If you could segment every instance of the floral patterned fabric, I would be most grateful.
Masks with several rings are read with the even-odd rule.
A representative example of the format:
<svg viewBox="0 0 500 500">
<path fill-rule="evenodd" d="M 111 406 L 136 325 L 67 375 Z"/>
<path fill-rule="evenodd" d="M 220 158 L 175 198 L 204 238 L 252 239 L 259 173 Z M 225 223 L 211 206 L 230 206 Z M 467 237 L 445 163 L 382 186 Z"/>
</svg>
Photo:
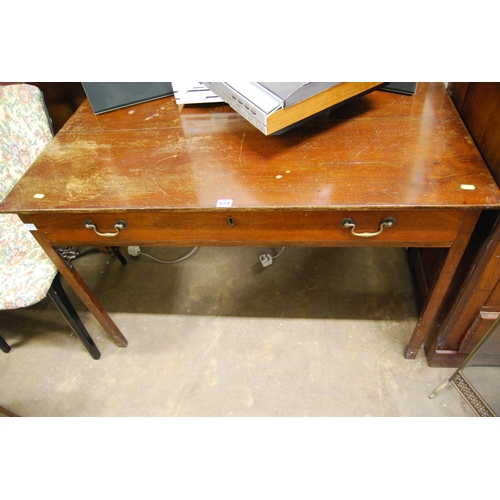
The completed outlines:
<svg viewBox="0 0 500 500">
<path fill-rule="evenodd" d="M 46 112 L 42 93 L 37 87 L 27 85 L 0 86 L 0 203 L 5 198 L 52 137 L 51 131 Z M 43 299 L 47 293 L 57 272 L 55 266 L 16 214 L 0 214 L 0 309 L 11 309 L 29 306 Z"/>
</svg>

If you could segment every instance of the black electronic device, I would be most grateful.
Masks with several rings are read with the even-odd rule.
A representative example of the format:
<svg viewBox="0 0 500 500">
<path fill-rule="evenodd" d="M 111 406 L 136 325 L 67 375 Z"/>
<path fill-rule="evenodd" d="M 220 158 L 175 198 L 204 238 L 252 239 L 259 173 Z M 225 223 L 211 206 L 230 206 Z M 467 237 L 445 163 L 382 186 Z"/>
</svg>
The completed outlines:
<svg viewBox="0 0 500 500">
<path fill-rule="evenodd" d="M 99 114 L 107 112 L 167 96 L 173 95 L 172 83 L 144 82 L 95 82 L 85 83 L 81 82 L 95 114 Z"/>
</svg>

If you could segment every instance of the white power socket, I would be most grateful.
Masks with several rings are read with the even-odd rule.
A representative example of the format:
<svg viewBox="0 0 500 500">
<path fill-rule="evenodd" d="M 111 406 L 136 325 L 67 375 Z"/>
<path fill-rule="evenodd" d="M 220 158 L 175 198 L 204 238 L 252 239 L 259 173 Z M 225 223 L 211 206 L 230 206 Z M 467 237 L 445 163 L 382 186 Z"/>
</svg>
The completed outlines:
<svg viewBox="0 0 500 500">
<path fill-rule="evenodd" d="M 139 246 L 128 246 L 128 254 L 135 257 L 139 256 L 141 252 Z"/>
<path fill-rule="evenodd" d="M 267 267 L 271 265 L 273 263 L 273 259 L 272 255 L 268 254 L 262 254 L 260 257 L 260 261 L 263 267 Z"/>
</svg>

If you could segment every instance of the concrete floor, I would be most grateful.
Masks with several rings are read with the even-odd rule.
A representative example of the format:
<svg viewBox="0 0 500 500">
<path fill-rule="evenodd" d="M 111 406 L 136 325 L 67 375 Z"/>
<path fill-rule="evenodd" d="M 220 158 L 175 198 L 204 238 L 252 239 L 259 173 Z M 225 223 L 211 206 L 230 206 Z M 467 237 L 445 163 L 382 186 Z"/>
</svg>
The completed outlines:
<svg viewBox="0 0 500 500">
<path fill-rule="evenodd" d="M 49 300 L 25 309 L 0 312 L 0 333 L 13 348 L 9 354 L 0 353 L 0 405 L 21 416 L 354 416 L 438 416 L 445 417 L 474 416 L 473 411 L 450 384 L 434 401 L 427 396 L 455 370 L 428 367 L 422 350 L 416 360 L 406 360 L 402 356 L 417 319 L 415 298 L 404 249 L 382 248 L 286 248 L 270 267 L 262 268 L 258 258 L 263 252 L 275 255 L 281 248 L 203 247 L 187 260 L 174 264 L 160 264 L 143 255 L 131 258 L 123 248 L 128 264 L 123 267 L 115 257 L 100 253 L 92 248 L 83 248 L 74 264 L 129 341 L 128 348 L 117 348 L 91 314 L 69 290 L 69 294 L 103 356 L 93 361 Z M 173 260 L 186 253 L 184 248 L 144 248 L 140 249 L 162 260 Z"/>
</svg>

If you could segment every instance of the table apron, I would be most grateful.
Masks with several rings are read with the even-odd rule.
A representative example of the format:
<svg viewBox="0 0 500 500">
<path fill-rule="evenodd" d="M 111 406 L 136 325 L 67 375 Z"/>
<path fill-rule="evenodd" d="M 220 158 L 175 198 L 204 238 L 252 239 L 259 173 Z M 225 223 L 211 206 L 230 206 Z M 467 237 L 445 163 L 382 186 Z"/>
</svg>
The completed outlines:
<svg viewBox="0 0 500 500">
<path fill-rule="evenodd" d="M 145 211 L 90 213 L 39 213 L 20 216 L 24 221 L 34 224 L 42 237 L 53 246 L 64 245 L 95 245 L 124 246 L 129 245 L 174 246 L 206 245 L 210 246 L 243 245 L 252 246 L 280 244 L 294 246 L 416 246 L 449 247 L 453 244 L 465 210 L 448 209 L 430 210 L 341 210 L 307 211 L 282 210 L 276 211 L 224 210 L 210 212 L 194 211 L 161 212 Z M 382 221 L 390 217 L 396 221 L 392 227 L 384 227 L 379 235 L 372 234 L 380 231 Z M 341 226 L 344 219 L 351 219 L 356 228 Z M 356 233 L 363 233 L 371 236 L 360 237 L 354 234 L 351 229 Z M 126 227 L 117 229 L 123 220 Z"/>
</svg>

